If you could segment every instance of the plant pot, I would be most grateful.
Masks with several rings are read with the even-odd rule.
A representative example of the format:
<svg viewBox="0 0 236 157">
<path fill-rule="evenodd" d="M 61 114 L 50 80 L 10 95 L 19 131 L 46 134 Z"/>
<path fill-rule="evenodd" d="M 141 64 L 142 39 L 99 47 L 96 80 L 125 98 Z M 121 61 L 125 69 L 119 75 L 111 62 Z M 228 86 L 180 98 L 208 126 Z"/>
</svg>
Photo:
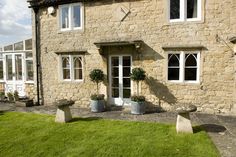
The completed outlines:
<svg viewBox="0 0 236 157">
<path fill-rule="evenodd" d="M 145 102 L 144 101 L 142 102 L 136 102 L 132 101 L 131 106 L 131 114 L 140 115 L 145 113 Z"/>
<path fill-rule="evenodd" d="M 91 112 L 103 112 L 105 108 L 105 101 L 103 100 L 91 100 Z"/>
<path fill-rule="evenodd" d="M 5 100 L 5 96 L 0 96 L 0 101 L 4 101 Z"/>
<path fill-rule="evenodd" d="M 33 105 L 33 100 L 31 99 L 27 100 L 23 100 L 17 101 L 15 103 L 16 106 L 21 107 L 32 107 Z"/>
</svg>

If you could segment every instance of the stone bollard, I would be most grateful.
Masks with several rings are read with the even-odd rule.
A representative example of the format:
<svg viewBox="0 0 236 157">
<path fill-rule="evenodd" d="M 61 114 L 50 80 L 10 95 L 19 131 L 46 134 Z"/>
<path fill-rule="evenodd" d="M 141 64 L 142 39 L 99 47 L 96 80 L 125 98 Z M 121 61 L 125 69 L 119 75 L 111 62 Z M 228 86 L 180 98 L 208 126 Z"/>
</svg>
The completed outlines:
<svg viewBox="0 0 236 157">
<path fill-rule="evenodd" d="M 190 114 L 188 113 L 193 112 L 195 112 L 197 109 L 197 107 L 193 105 L 190 105 L 186 106 L 178 107 L 176 110 L 178 114 L 177 119 L 176 125 L 176 129 L 177 133 L 193 133 L 193 130 L 190 118 Z"/>
<path fill-rule="evenodd" d="M 63 100 L 60 100 L 54 104 L 58 107 L 57 110 L 56 115 L 55 122 L 64 123 L 68 122 L 72 120 L 72 117 L 71 112 L 69 106 L 73 105 L 74 103 L 74 101 L 70 101 L 65 99 L 61 99 Z"/>
</svg>

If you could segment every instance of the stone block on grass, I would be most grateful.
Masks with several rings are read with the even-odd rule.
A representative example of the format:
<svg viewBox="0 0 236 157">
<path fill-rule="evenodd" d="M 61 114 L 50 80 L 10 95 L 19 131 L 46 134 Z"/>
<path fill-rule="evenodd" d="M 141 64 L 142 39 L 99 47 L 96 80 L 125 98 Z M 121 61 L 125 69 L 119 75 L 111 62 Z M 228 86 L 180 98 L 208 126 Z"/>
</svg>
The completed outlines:
<svg viewBox="0 0 236 157">
<path fill-rule="evenodd" d="M 64 99 L 60 100 L 54 104 L 58 107 L 57 110 L 56 115 L 55 122 L 64 123 L 68 122 L 72 120 L 72 117 L 71 112 L 69 106 L 72 106 L 74 103 L 74 101 Z"/>
<path fill-rule="evenodd" d="M 176 125 L 176 129 L 177 133 L 193 133 L 193 130 L 191 122 L 190 115 L 189 113 L 191 112 L 195 112 L 197 109 L 197 107 L 193 105 L 187 105 L 179 107 L 176 110 L 178 114 L 177 119 Z"/>
</svg>

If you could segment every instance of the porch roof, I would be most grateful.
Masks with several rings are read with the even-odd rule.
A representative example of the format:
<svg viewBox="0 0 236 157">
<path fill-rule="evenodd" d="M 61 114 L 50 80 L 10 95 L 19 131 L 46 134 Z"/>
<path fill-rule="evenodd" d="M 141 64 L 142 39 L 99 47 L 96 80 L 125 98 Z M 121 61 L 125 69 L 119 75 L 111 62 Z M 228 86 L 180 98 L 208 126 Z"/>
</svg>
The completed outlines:
<svg viewBox="0 0 236 157">
<path fill-rule="evenodd" d="M 100 0 L 28 0 L 26 1 L 30 4 L 29 8 L 44 7 L 53 6 L 66 4 L 80 2 L 91 2 L 102 1 Z"/>
<path fill-rule="evenodd" d="M 99 53 L 102 55 L 105 53 L 102 51 L 104 47 L 108 47 L 121 46 L 133 46 L 138 52 L 141 49 L 143 42 L 142 40 L 136 40 L 132 41 L 119 41 L 103 42 L 95 42 L 94 44 L 98 47 L 99 51 Z"/>
</svg>

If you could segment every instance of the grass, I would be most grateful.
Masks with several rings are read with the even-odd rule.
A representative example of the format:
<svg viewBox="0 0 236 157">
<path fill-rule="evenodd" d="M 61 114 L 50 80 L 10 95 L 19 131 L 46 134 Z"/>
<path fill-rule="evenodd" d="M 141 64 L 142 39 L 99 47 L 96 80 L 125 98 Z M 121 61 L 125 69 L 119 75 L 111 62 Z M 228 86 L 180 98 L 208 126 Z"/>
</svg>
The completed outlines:
<svg viewBox="0 0 236 157">
<path fill-rule="evenodd" d="M 54 122 L 54 116 L 33 114 L 29 113 L 8 112 L 0 114 L 0 156 L 5 157 L 32 157 L 36 156 L 41 157 L 65 156 L 94 157 L 98 156 L 107 157 L 153 157 L 151 156 L 160 157 L 219 157 L 218 152 L 213 144 L 205 132 L 198 128 L 197 129 L 197 133 L 191 135 L 187 134 L 176 134 L 174 125 L 169 125 L 153 123 L 120 121 L 107 120 L 92 118 L 76 118 L 73 122 L 65 124 L 59 124 Z"/>
</svg>

